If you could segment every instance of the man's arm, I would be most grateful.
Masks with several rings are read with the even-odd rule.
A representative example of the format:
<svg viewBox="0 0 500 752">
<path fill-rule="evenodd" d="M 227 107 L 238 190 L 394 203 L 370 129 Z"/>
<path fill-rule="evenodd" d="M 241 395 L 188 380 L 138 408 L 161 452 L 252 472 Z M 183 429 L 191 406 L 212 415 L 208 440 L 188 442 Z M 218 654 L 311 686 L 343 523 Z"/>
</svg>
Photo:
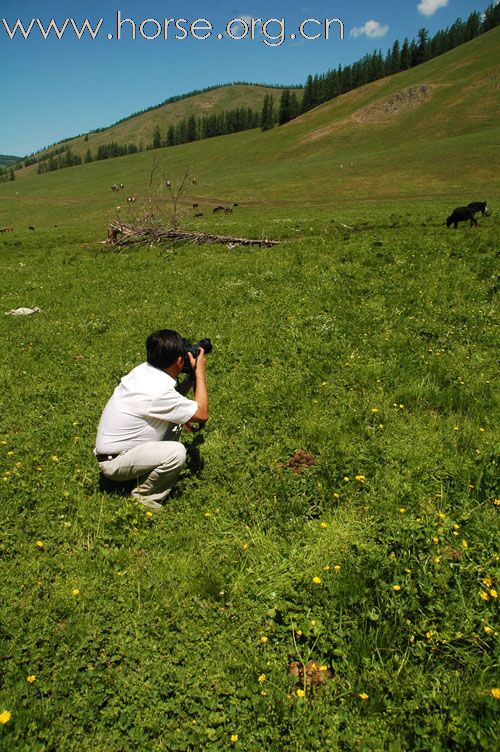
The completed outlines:
<svg viewBox="0 0 500 752">
<path fill-rule="evenodd" d="M 191 353 L 188 353 L 189 360 L 195 374 L 194 400 L 199 404 L 197 409 L 191 420 L 200 423 L 205 423 L 208 419 L 209 415 L 208 408 L 208 394 L 205 376 L 205 368 L 206 362 L 204 350 L 200 348 L 199 354 L 196 360 Z"/>
</svg>

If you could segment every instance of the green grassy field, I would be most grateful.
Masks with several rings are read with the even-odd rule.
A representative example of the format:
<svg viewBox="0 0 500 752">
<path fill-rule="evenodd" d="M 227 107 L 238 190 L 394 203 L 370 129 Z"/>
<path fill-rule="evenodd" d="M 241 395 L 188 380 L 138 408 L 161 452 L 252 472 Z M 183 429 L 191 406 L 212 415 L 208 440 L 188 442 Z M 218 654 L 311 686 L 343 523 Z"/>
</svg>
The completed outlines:
<svg viewBox="0 0 500 752">
<path fill-rule="evenodd" d="M 435 140 L 400 138 L 384 145 L 374 129 L 345 149 L 363 158 L 364 169 L 341 173 L 320 139 L 298 148 L 305 131 L 324 126 L 325 106 L 279 132 L 243 134 L 164 150 L 154 174 L 154 211 L 167 223 L 170 210 L 163 193 L 156 197 L 162 174 L 177 181 L 189 164 L 199 180 L 191 193 L 207 209 L 196 220 L 186 196 L 183 227 L 280 240 L 273 249 L 165 244 L 115 251 L 99 243 L 117 207 L 108 185 L 120 180 L 141 197 L 133 209 L 123 206 L 119 216 L 130 220 L 144 212 L 152 157 L 141 154 L 0 184 L 0 225 L 13 225 L 14 232 L 0 235 L 1 361 L 0 507 L 2 518 L 0 750 L 33 752 L 102 750 L 300 752 L 315 750 L 439 752 L 495 749 L 498 745 L 498 598 L 500 571 L 498 545 L 498 253 L 500 233 L 493 143 L 474 127 Z M 129 498 L 100 493 L 93 449 L 99 415 L 119 378 L 144 359 L 144 340 L 152 330 L 172 326 L 193 341 L 210 336 L 215 346 L 207 361 L 211 419 L 202 433 L 184 438 L 190 459 L 167 509 L 154 517 Z M 442 222 L 454 204 L 485 197 L 491 202 L 491 216 L 479 219 L 479 228 L 447 229 Z M 296 475 L 287 465 L 297 448 L 314 455 L 315 463 Z M 242 202 L 232 215 L 212 216 L 210 206 L 221 200 Z M 40 314 L 15 319 L 2 313 L 18 306 L 40 306 Z M 468 146 L 459 162 L 445 159 L 459 144 Z M 476 46 L 474 55 L 486 65 L 489 47 Z"/>
</svg>

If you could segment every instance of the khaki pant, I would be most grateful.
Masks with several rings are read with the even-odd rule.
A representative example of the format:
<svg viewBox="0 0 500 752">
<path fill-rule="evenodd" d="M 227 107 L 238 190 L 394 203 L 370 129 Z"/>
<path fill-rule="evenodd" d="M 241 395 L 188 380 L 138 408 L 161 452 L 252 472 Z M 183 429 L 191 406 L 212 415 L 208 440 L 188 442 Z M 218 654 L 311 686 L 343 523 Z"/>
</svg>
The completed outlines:
<svg viewBox="0 0 500 752">
<path fill-rule="evenodd" d="M 99 463 L 101 473 L 107 478 L 113 481 L 127 481 L 135 479 L 138 484 L 130 493 L 147 507 L 150 503 L 152 508 L 165 499 L 171 491 L 186 460 L 186 449 L 178 440 L 181 428 L 173 425 L 168 431 L 163 441 L 148 442 L 123 452 L 113 459 Z"/>
</svg>

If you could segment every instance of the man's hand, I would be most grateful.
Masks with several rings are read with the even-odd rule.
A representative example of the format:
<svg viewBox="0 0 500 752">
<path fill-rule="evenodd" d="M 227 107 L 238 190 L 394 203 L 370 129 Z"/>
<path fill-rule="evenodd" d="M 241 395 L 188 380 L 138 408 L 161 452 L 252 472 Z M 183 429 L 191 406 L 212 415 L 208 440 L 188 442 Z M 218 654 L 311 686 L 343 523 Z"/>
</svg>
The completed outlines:
<svg viewBox="0 0 500 752">
<path fill-rule="evenodd" d="M 191 352 L 187 352 L 190 364 L 195 374 L 205 372 L 206 361 L 204 349 L 200 347 L 197 358 L 195 359 Z"/>
</svg>

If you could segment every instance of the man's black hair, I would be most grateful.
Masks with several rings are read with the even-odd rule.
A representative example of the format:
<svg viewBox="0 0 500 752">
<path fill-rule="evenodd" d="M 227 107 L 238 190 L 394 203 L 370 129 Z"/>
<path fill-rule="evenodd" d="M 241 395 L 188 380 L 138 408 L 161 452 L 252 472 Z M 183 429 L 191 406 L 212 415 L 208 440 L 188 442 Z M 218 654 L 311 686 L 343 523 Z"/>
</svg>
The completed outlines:
<svg viewBox="0 0 500 752">
<path fill-rule="evenodd" d="M 176 331 L 165 329 L 153 333 L 147 338 L 146 342 L 147 362 L 151 365 L 162 370 L 171 366 L 180 356 L 184 356 L 185 352 L 182 338 Z"/>
</svg>

